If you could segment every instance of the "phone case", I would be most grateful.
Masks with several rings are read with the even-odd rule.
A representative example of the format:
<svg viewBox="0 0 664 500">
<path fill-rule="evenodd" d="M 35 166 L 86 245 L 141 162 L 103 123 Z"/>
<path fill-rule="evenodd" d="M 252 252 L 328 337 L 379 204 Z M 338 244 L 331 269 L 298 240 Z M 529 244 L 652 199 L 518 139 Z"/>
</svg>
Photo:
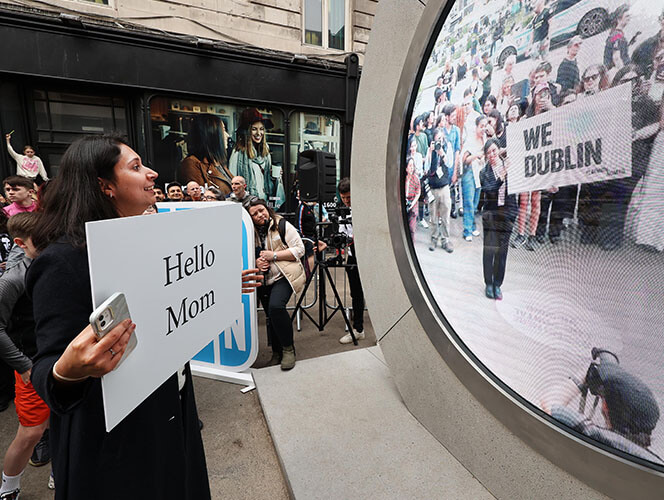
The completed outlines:
<svg viewBox="0 0 664 500">
<path fill-rule="evenodd" d="M 131 317 L 129 311 L 126 299 L 123 293 L 116 292 L 93 311 L 89 318 L 92 329 L 99 339 L 103 338 L 107 333 L 124 320 Z M 137 339 L 134 331 L 131 336 L 122 358 L 116 367 L 120 365 L 128 355 L 137 346 Z"/>
</svg>

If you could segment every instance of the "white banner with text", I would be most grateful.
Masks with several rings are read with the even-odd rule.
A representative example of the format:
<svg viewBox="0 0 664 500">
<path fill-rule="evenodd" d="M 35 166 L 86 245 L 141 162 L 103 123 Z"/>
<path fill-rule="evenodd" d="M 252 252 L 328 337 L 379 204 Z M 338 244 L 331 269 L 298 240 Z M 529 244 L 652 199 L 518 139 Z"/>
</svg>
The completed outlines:
<svg viewBox="0 0 664 500">
<path fill-rule="evenodd" d="M 627 83 L 591 96 L 579 96 L 575 102 L 511 124 L 507 128 L 508 186 L 509 194 L 541 190 L 568 185 L 574 185 L 627 177 L 632 174 L 631 155 L 631 103 L 632 97 L 631 84 Z"/>
</svg>

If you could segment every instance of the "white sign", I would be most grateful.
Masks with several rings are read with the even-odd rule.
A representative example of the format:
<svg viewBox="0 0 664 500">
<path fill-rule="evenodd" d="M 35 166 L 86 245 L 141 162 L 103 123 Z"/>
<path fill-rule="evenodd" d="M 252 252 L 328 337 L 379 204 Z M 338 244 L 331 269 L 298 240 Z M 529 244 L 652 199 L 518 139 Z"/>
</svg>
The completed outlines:
<svg viewBox="0 0 664 500">
<path fill-rule="evenodd" d="M 117 424 L 224 329 L 238 320 L 242 310 L 241 296 L 241 204 L 231 204 L 182 211 L 86 223 L 88 251 L 93 300 L 95 307 L 116 292 L 124 292 L 135 327 L 138 345 L 116 370 L 102 377 L 103 396 L 107 432 Z"/>
<path fill-rule="evenodd" d="M 229 325 L 225 325 L 219 336 L 202 349 L 192 360 L 191 367 L 192 373 L 203 376 L 217 378 L 227 381 L 235 381 L 229 372 L 241 372 L 249 369 L 257 358 L 258 350 L 258 337 L 256 293 L 247 293 L 242 296 L 242 310 L 236 321 Z M 243 269 L 255 268 L 254 224 L 251 218 L 246 210 L 242 210 L 242 261 Z M 159 213 L 204 208 L 213 205 L 221 205 L 230 204 L 236 202 L 163 202 L 157 204 Z M 238 380 L 246 381 L 246 377 L 239 376 Z"/>
<path fill-rule="evenodd" d="M 561 186 L 581 184 L 631 176 L 631 130 L 631 83 L 608 89 L 590 97 L 580 96 L 575 102 L 530 118 L 522 120 L 507 127 L 507 155 L 509 160 L 508 187 L 510 194 L 540 190 Z"/>
</svg>

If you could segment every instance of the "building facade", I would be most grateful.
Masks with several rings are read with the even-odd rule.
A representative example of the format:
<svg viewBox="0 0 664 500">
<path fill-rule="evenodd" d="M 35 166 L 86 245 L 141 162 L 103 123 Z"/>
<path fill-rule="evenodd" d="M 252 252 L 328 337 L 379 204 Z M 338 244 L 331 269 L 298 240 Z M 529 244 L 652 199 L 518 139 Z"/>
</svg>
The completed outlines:
<svg viewBox="0 0 664 500">
<path fill-rule="evenodd" d="M 57 175 L 60 160 L 68 145 L 81 135 L 115 132 L 126 136 L 148 165 L 158 171 L 161 185 L 174 180 L 187 181 L 179 175 L 179 166 L 189 153 L 188 131 L 205 116 L 222 122 L 227 134 L 226 151 L 231 152 L 241 114 L 247 107 L 258 110 L 266 122 L 271 161 L 279 178 L 279 193 L 270 193 L 274 206 L 291 205 L 289 194 L 294 184 L 297 155 L 305 149 L 322 149 L 337 154 L 337 177 L 348 175 L 354 109 L 362 55 L 377 2 L 370 0 L 330 0 L 192 1 L 56 0 L 0 4 L 0 38 L 11 57 L 0 62 L 0 128 L 4 134 L 13 131 L 12 145 L 17 151 L 27 144 L 34 146 L 51 176 Z M 3 176 L 13 173 L 14 165 L 3 142 L 0 169 Z"/>
</svg>

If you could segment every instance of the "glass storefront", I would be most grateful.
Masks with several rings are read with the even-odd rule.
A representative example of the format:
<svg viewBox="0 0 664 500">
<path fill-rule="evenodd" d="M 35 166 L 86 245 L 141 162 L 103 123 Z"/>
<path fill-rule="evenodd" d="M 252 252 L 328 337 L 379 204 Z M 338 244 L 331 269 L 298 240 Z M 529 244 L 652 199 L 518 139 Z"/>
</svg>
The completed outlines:
<svg viewBox="0 0 664 500">
<path fill-rule="evenodd" d="M 175 180 L 184 184 L 193 179 L 203 186 L 210 185 L 218 187 L 226 195 L 230 193 L 230 180 L 235 174 L 246 177 L 249 192 L 260 197 L 265 197 L 273 207 L 278 208 L 284 204 L 295 181 L 298 153 L 308 149 L 320 149 L 334 153 L 337 157 L 337 177 L 340 178 L 340 121 L 335 118 L 297 111 L 290 112 L 290 124 L 287 129 L 284 113 L 280 110 L 258 105 L 250 107 L 227 103 L 181 99 L 169 97 L 155 97 L 150 102 L 153 161 L 152 167 L 160 173 L 160 182 L 165 184 Z M 266 150 L 264 155 L 258 155 L 256 159 L 244 157 L 246 138 L 250 137 L 253 120 L 260 121 L 264 130 Z M 191 169 L 192 157 L 205 164 L 204 168 Z M 290 148 L 287 161 L 286 147 Z"/>
</svg>

